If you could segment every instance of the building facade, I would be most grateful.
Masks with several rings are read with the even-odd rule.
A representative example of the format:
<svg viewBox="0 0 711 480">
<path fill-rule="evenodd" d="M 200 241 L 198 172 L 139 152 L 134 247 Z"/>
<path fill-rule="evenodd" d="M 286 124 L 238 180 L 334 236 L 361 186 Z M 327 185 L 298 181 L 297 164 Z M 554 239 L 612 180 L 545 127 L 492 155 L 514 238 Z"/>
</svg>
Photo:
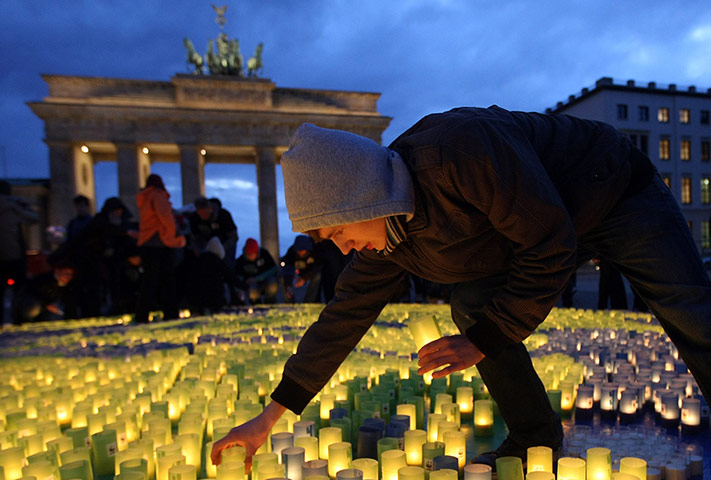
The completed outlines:
<svg viewBox="0 0 711 480">
<path fill-rule="evenodd" d="M 653 82 L 638 86 L 633 79 L 621 84 L 606 76 L 596 82 L 594 88 L 584 88 L 579 94 L 570 96 L 566 102 L 559 102 L 555 108 L 548 109 L 546 113 L 564 113 L 587 119 L 603 121 L 626 133 L 634 144 L 648 155 L 680 204 L 700 252 L 705 255 L 711 253 L 711 232 L 710 228 L 711 206 L 711 120 L 711 88 L 702 91 L 693 86 L 682 89 L 673 84 L 661 86 Z"/>
<path fill-rule="evenodd" d="M 191 203 L 196 197 L 205 195 L 205 163 L 248 163 L 256 165 L 261 244 L 276 258 L 281 257 L 278 242 L 276 167 L 296 128 L 303 122 L 354 132 L 380 143 L 383 132 L 392 119 L 377 112 L 379 93 L 287 88 L 280 88 L 268 79 L 248 79 L 216 75 L 176 75 L 168 81 L 157 81 L 54 75 L 44 75 L 50 94 L 41 101 L 27 103 L 33 112 L 45 122 L 45 141 L 49 148 L 50 181 L 49 200 L 49 221 L 51 225 L 65 225 L 73 214 L 72 199 L 81 193 L 95 203 L 94 165 L 100 161 L 117 161 L 119 196 L 132 212 L 136 212 L 136 195 L 144 185 L 153 162 L 176 162 L 180 164 L 183 204 Z"/>
</svg>

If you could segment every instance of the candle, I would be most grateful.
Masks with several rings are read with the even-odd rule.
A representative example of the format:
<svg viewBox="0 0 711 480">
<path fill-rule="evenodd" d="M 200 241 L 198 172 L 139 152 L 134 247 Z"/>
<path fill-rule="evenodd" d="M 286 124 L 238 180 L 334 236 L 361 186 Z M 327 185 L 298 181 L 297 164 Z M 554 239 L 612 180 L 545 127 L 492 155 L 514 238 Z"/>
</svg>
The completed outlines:
<svg viewBox="0 0 711 480">
<path fill-rule="evenodd" d="M 427 433 L 423 430 L 415 430 L 407 430 L 404 435 L 404 450 L 406 454 L 406 459 L 409 466 L 422 466 L 422 447 L 424 443 L 426 443 L 427 437 L 426 439 Z"/>
<path fill-rule="evenodd" d="M 553 472 L 553 456 L 551 448 L 544 446 L 535 446 L 527 448 L 527 473 L 539 471 L 548 472 Z"/>
<path fill-rule="evenodd" d="M 661 421 L 662 425 L 668 428 L 677 426 L 678 424 L 680 414 L 679 405 L 679 399 L 677 394 L 673 392 L 669 392 L 661 394 Z"/>
<path fill-rule="evenodd" d="M 433 471 L 444 470 L 448 469 L 450 470 L 459 471 L 458 460 L 456 457 L 448 455 L 440 455 L 433 458 Z"/>
<path fill-rule="evenodd" d="M 647 468 L 647 462 L 642 459 L 634 457 L 625 457 L 620 459 L 620 473 L 625 473 L 636 476 L 640 480 L 646 480 L 647 476 L 646 472 Z"/>
<path fill-rule="evenodd" d="M 494 421 L 493 404 L 491 400 L 485 399 L 474 401 L 474 429 L 475 436 L 489 436 L 493 434 L 493 425 Z"/>
<path fill-rule="evenodd" d="M 334 478 L 339 471 L 351 468 L 352 456 L 352 448 L 350 443 L 346 442 L 337 442 L 329 445 L 328 448 L 328 472 L 330 477 Z"/>
<path fill-rule="evenodd" d="M 396 411 L 397 415 L 407 416 L 409 419 L 409 430 L 415 430 L 417 427 L 417 412 L 416 405 L 412 404 L 400 404 L 396 406 Z"/>
<path fill-rule="evenodd" d="M 458 480 L 458 474 L 457 470 L 449 469 L 442 469 L 440 470 L 433 471 L 429 473 L 429 480 Z"/>
<path fill-rule="evenodd" d="M 157 459 L 156 470 L 156 480 L 170 480 L 169 475 L 170 469 L 175 466 L 185 463 L 185 457 L 180 454 L 169 454 Z"/>
<path fill-rule="evenodd" d="M 555 476 L 552 472 L 538 471 L 534 471 L 526 474 L 526 480 L 555 480 Z"/>
<path fill-rule="evenodd" d="M 690 432 L 694 432 L 700 429 L 701 417 L 701 401 L 697 398 L 682 398 L 681 418 L 682 430 Z"/>
<path fill-rule="evenodd" d="M 302 465 L 305 460 L 305 449 L 302 447 L 291 447 L 281 450 L 281 459 L 282 463 L 285 467 L 285 473 L 286 477 L 292 480 L 302 480 Z"/>
<path fill-rule="evenodd" d="M 558 460 L 558 469 L 557 476 L 558 480 L 585 480 L 586 470 L 586 461 L 579 458 L 563 457 Z"/>
<path fill-rule="evenodd" d="M 379 466 L 377 460 L 370 458 L 360 458 L 352 460 L 352 468 L 360 470 L 363 472 L 363 480 L 378 480 L 379 473 L 378 468 Z"/>
<path fill-rule="evenodd" d="M 262 463 L 256 468 L 256 472 L 253 470 L 253 480 L 266 480 L 270 479 L 283 478 L 285 474 L 284 465 L 282 465 L 278 463 Z"/>
<path fill-rule="evenodd" d="M 302 478 L 305 480 L 309 477 L 316 476 L 324 476 L 328 477 L 328 461 L 320 459 L 315 460 L 307 461 L 302 464 Z"/>
<path fill-rule="evenodd" d="M 315 437 L 315 423 L 310 420 L 302 420 L 293 423 L 293 433 L 295 438 L 307 436 Z"/>
<path fill-rule="evenodd" d="M 425 345 L 437 339 L 441 338 L 441 333 L 435 317 L 432 315 L 425 314 L 423 315 L 412 316 L 408 321 L 408 325 L 418 351 Z"/>
<path fill-rule="evenodd" d="M 281 454 L 284 449 L 289 448 L 294 446 L 294 437 L 292 433 L 286 432 L 282 432 L 280 433 L 276 433 L 271 435 L 271 450 L 275 453 L 281 458 Z"/>
<path fill-rule="evenodd" d="M 244 462 L 231 461 L 227 462 L 221 462 L 216 468 L 216 480 L 244 480 L 246 476 L 246 467 Z"/>
<path fill-rule="evenodd" d="M 124 461 L 120 463 L 119 468 L 119 474 L 129 472 L 139 472 L 143 473 L 146 478 L 148 478 L 148 462 L 143 458 L 131 458 Z"/>
<path fill-rule="evenodd" d="M 481 464 L 469 464 L 464 467 L 464 480 L 492 480 L 492 469 L 489 465 Z"/>
<path fill-rule="evenodd" d="M 305 461 L 315 460 L 319 458 L 319 439 L 315 437 L 306 436 L 304 437 L 299 437 L 295 438 L 295 446 L 304 448 L 305 452 Z"/>
<path fill-rule="evenodd" d="M 438 427 L 440 422 L 447 420 L 445 415 L 433 413 L 428 416 L 427 427 L 428 441 L 433 442 L 438 441 Z"/>
<path fill-rule="evenodd" d="M 93 454 L 94 464 L 94 473 L 97 475 L 109 475 L 115 472 L 114 457 L 118 451 L 117 446 L 117 442 L 116 431 L 110 429 L 96 433 L 91 436 L 91 449 Z"/>
<path fill-rule="evenodd" d="M 55 478 L 55 466 L 50 462 L 46 460 L 42 460 L 27 465 L 22 468 L 22 477 L 33 477 L 39 479 Z"/>
<path fill-rule="evenodd" d="M 430 472 L 434 471 L 434 458 L 441 455 L 444 455 L 445 449 L 444 443 L 440 442 L 427 442 L 422 445 L 423 453 L 423 467 L 426 472 Z"/>
<path fill-rule="evenodd" d="M 610 480 L 612 475 L 611 468 L 611 453 L 610 449 L 601 447 L 588 448 L 586 454 L 587 459 L 586 466 L 587 480 Z"/>
<path fill-rule="evenodd" d="M 363 471 L 359 469 L 353 468 L 348 468 L 350 469 L 345 469 L 338 472 L 336 476 L 336 480 L 364 480 Z M 292 480 L 294 479 L 289 479 Z"/>
<path fill-rule="evenodd" d="M 461 415 L 465 418 L 471 418 L 473 411 L 474 407 L 473 392 L 473 388 L 466 386 L 461 386 L 456 389 L 456 403 L 458 404 Z"/>
<path fill-rule="evenodd" d="M 319 400 L 320 404 L 320 416 L 322 425 L 328 425 L 328 421 L 330 417 L 330 410 L 334 408 L 334 404 L 336 399 L 336 395 L 332 394 L 322 393 Z"/>
<path fill-rule="evenodd" d="M 77 460 L 79 461 L 70 462 L 62 465 L 59 469 L 60 477 L 62 478 L 73 479 L 92 480 L 92 475 L 91 464 L 86 460 Z"/>
<path fill-rule="evenodd" d="M 169 480 L 197 480 L 197 469 L 195 465 L 187 464 L 179 464 L 181 465 L 176 465 L 170 468 L 168 476 Z"/>
<path fill-rule="evenodd" d="M 425 472 L 423 468 L 416 466 L 407 466 L 401 467 L 398 471 L 398 480 L 425 480 Z"/>
<path fill-rule="evenodd" d="M 407 466 L 405 451 L 394 449 L 385 451 L 381 454 L 381 476 L 382 480 L 398 480 L 398 472 L 400 468 Z"/>
<path fill-rule="evenodd" d="M 466 433 L 462 431 L 448 431 L 444 433 L 443 440 L 445 444 L 445 455 L 456 458 L 458 462 L 458 470 L 462 471 L 466 463 Z"/>
<path fill-rule="evenodd" d="M 326 460 L 328 460 L 328 446 L 333 443 L 342 442 L 342 432 L 340 428 L 334 427 L 325 427 L 320 429 L 319 430 L 319 458 Z"/>
<path fill-rule="evenodd" d="M 561 409 L 563 413 L 570 412 L 572 411 L 574 405 L 575 393 L 575 384 L 571 381 L 562 381 L 559 386 L 559 388 L 561 391 Z"/>
<path fill-rule="evenodd" d="M 22 477 L 22 470 L 25 460 L 25 455 L 23 447 L 12 447 L 6 449 L 0 450 L 0 466 L 4 468 L 5 478 L 10 479 L 17 479 Z"/>
</svg>

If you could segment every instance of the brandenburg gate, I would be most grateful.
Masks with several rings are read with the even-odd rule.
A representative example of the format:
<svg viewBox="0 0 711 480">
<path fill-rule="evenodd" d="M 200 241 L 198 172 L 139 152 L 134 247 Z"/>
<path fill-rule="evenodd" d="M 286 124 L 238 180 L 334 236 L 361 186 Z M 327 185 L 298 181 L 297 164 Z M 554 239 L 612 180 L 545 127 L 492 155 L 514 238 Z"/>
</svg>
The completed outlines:
<svg viewBox="0 0 711 480">
<path fill-rule="evenodd" d="M 247 163 L 256 165 L 261 244 L 279 259 L 275 167 L 296 128 L 303 122 L 354 132 L 380 143 L 382 134 L 392 119 L 376 112 L 379 93 L 290 88 L 280 88 L 268 79 L 179 74 L 166 81 L 157 81 L 53 75 L 42 76 L 49 88 L 49 95 L 41 101 L 28 103 L 32 111 L 45 122 L 45 141 L 49 148 L 50 180 L 50 224 L 64 226 L 73 215 L 72 199 L 79 193 L 87 196 L 95 207 L 94 163 L 101 161 L 117 161 L 119 197 L 136 214 L 136 195 L 144 185 L 153 162 L 179 162 L 182 186 L 182 200 L 185 205 L 205 194 L 204 169 L 206 163 Z"/>
</svg>

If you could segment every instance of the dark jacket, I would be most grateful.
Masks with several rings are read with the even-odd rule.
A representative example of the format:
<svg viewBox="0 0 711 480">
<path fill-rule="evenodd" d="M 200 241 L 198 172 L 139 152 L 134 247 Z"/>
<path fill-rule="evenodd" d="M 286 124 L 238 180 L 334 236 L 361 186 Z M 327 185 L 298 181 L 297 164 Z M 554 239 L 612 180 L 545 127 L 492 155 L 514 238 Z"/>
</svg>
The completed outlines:
<svg viewBox="0 0 711 480">
<path fill-rule="evenodd" d="M 253 281 L 260 283 L 270 278 L 277 277 L 278 269 L 271 254 L 265 249 L 260 247 L 258 256 L 251 262 L 244 254 L 237 258 L 234 269 L 240 288 L 249 288 L 248 282 Z"/>
<path fill-rule="evenodd" d="M 597 225 L 630 187 L 633 170 L 650 181 L 654 170 L 648 159 L 640 160 L 627 138 L 609 125 L 562 115 L 511 112 L 495 107 L 487 109 L 463 108 L 425 117 L 389 145 L 402 156 L 412 175 L 416 196 L 415 216 L 407 223 L 407 239 L 388 256 L 371 251 L 358 252 L 339 278 L 335 296 L 304 335 L 295 354 L 286 362 L 283 379 L 271 397 L 298 413 L 325 384 L 375 320 L 390 298 L 392 286 L 408 271 L 431 281 L 448 284 L 507 275 L 506 285 L 492 299 L 480 318 L 472 318 L 465 335 L 487 356 L 496 356 L 504 345 L 522 341 L 547 317 L 575 268 L 576 238 Z"/>
</svg>

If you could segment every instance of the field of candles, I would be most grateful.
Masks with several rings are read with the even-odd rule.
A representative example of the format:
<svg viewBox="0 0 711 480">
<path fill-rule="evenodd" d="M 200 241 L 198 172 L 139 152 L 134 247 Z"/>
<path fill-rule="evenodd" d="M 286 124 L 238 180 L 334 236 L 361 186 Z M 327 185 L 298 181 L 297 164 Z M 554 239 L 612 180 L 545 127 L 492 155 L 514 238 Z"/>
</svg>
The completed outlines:
<svg viewBox="0 0 711 480">
<path fill-rule="evenodd" d="M 269 439 L 254 456 L 251 474 L 245 475 L 245 449 L 236 446 L 225 451 L 222 464 L 216 468 L 208 458 L 214 441 L 261 412 L 306 327 L 316 320 L 323 305 L 256 307 L 208 317 L 190 317 L 188 311 L 181 320 L 133 325 L 129 316 L 7 326 L 0 332 L 0 479 L 169 480 L 227 479 L 234 480 L 305 479 L 406 480 L 473 480 L 493 478 L 489 469 L 467 463 L 481 452 L 492 450 L 507 436 L 505 426 L 475 367 L 438 379 L 417 375 L 417 348 L 442 335 L 457 334 L 447 305 L 401 305 L 388 306 L 331 380 L 300 416 L 288 411 L 270 432 Z M 498 479 L 699 479 L 710 472 L 709 408 L 670 340 L 649 313 L 554 309 L 547 320 L 525 342 L 552 404 L 562 417 L 566 436 L 562 457 L 555 462 L 549 448 L 531 448 L 524 462 L 508 457 L 497 462 Z"/>
</svg>

